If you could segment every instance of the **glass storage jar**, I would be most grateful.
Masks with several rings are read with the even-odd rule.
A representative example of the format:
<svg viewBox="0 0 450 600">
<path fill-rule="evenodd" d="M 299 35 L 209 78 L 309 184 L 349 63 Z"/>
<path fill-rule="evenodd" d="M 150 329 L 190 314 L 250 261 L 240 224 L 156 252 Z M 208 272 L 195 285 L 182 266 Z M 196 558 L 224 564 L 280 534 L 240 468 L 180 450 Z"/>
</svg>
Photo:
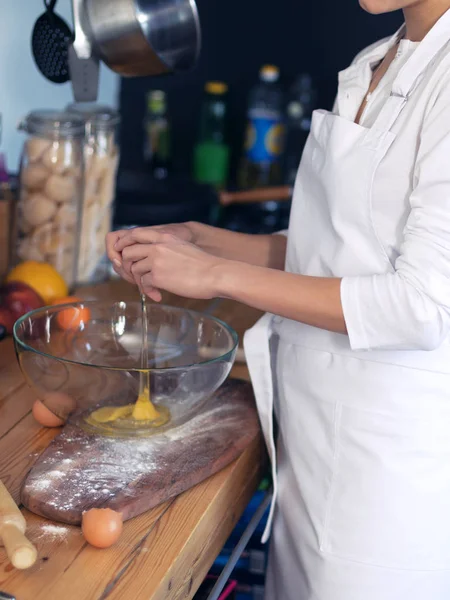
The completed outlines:
<svg viewBox="0 0 450 600">
<path fill-rule="evenodd" d="M 40 110 L 29 113 L 19 127 L 28 134 L 23 150 L 20 172 L 13 255 L 15 263 L 27 260 L 45 261 L 53 265 L 63 277 L 70 288 L 75 284 L 78 259 L 79 231 L 81 219 L 81 204 L 83 189 L 83 159 L 84 121 L 79 117 L 63 112 L 48 110 Z"/>
<path fill-rule="evenodd" d="M 66 110 L 72 114 L 80 116 L 84 119 L 86 133 L 84 150 L 85 170 L 85 181 L 83 197 L 83 204 L 77 279 L 78 283 L 94 283 L 107 279 L 109 275 L 109 263 L 106 259 L 105 246 L 105 238 L 112 226 L 114 203 L 116 188 L 116 177 L 119 158 L 119 151 L 117 141 L 117 131 L 120 120 L 118 112 L 107 106 L 91 103 L 70 104 Z"/>
</svg>

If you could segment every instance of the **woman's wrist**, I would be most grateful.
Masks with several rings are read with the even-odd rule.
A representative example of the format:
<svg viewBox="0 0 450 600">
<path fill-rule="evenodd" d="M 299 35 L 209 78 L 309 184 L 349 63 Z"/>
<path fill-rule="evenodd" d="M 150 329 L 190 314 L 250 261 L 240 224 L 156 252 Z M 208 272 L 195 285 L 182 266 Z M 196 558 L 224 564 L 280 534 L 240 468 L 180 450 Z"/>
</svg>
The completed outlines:
<svg viewBox="0 0 450 600">
<path fill-rule="evenodd" d="M 185 224 L 191 232 L 192 238 L 191 242 L 201 248 L 203 243 L 204 243 L 207 232 L 210 227 L 204 224 L 199 222 L 192 221 Z"/>
<path fill-rule="evenodd" d="M 236 289 L 245 287 L 245 271 L 252 268 L 252 266 L 242 262 L 226 259 L 218 258 L 211 271 L 212 281 L 212 287 L 214 291 L 214 296 L 223 298 L 236 299 Z"/>
</svg>

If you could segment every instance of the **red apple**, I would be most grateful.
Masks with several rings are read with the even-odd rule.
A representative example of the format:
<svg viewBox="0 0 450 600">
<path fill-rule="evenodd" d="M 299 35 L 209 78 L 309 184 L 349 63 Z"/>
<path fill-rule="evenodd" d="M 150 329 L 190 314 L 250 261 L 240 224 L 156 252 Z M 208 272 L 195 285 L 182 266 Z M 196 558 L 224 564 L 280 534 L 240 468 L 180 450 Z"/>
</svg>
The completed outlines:
<svg viewBox="0 0 450 600">
<path fill-rule="evenodd" d="M 15 320 L 16 320 L 28 312 L 44 306 L 44 303 L 42 299 L 32 288 L 25 284 L 20 282 L 10 282 L 4 286 L 2 290 L 3 300 L 3 304 L 13 315 Z"/>
</svg>

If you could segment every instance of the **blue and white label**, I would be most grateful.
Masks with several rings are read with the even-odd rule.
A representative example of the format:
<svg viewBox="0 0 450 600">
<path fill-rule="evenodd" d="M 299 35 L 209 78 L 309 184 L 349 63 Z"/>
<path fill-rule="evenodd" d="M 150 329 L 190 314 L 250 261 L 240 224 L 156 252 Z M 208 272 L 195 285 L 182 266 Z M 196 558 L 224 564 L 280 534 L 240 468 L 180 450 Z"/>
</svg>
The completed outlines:
<svg viewBox="0 0 450 600">
<path fill-rule="evenodd" d="M 249 160 L 254 163 L 271 163 L 278 159 L 282 154 L 284 147 L 285 130 L 283 122 L 278 113 L 259 109 L 250 112 L 246 138 L 246 155 Z"/>
</svg>

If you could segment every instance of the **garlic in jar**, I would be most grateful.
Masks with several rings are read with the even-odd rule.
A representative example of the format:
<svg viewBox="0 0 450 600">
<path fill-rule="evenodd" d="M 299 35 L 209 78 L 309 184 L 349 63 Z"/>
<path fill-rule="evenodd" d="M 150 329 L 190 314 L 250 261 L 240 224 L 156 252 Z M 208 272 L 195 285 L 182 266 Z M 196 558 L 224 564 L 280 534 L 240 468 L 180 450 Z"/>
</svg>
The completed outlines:
<svg viewBox="0 0 450 600">
<path fill-rule="evenodd" d="M 52 174 L 47 180 L 44 188 L 44 192 L 48 197 L 56 202 L 70 202 L 73 197 L 74 192 L 74 188 L 76 188 L 76 179 L 71 175 L 63 175 Z"/>
<path fill-rule="evenodd" d="M 78 216 L 77 212 L 72 204 L 67 202 L 59 205 L 56 215 L 54 220 L 56 224 L 62 227 L 69 228 L 73 228 L 77 226 Z"/>
<path fill-rule="evenodd" d="M 22 169 L 21 176 L 21 184 L 30 190 L 37 190 L 43 187 L 49 175 L 48 171 L 45 167 L 40 164 L 35 164 L 31 163 Z"/>
<path fill-rule="evenodd" d="M 44 153 L 42 157 L 42 164 L 50 171 L 57 174 L 62 174 L 74 163 L 74 148 L 71 140 L 58 140 L 57 142 L 53 142 L 49 148 Z"/>
<path fill-rule="evenodd" d="M 37 192 L 28 196 L 23 204 L 23 213 L 26 225 L 23 229 L 24 231 L 30 227 L 38 227 L 52 219 L 57 210 L 57 205 L 53 201 L 48 199 L 44 194 Z"/>
<path fill-rule="evenodd" d="M 83 185 L 83 144 L 85 128 L 83 119 L 63 112 L 45 111 L 34 111 L 27 116 L 21 128 L 31 135 L 24 145 L 24 152 L 20 177 L 19 199 L 17 209 L 17 221 L 16 262 L 30 258 L 49 262 L 58 270 L 70 288 L 75 282 Z"/>
<path fill-rule="evenodd" d="M 30 162 L 35 162 L 41 159 L 45 151 L 49 149 L 51 144 L 48 140 L 43 139 L 39 138 L 32 138 L 26 142 L 26 153 L 29 158 Z"/>
</svg>

